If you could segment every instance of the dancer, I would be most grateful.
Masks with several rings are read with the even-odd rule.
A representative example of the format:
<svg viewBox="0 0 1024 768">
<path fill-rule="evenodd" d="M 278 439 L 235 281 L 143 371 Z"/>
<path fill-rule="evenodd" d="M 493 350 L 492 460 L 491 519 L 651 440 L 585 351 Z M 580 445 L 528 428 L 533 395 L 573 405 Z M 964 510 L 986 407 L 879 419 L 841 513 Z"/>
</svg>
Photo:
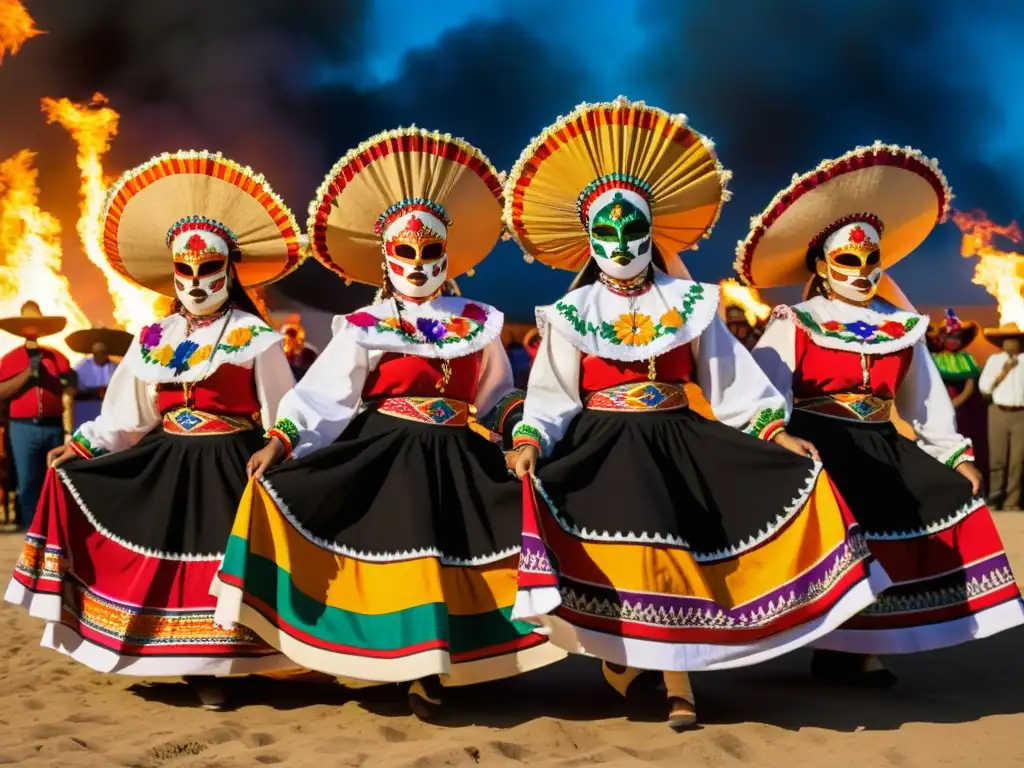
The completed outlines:
<svg viewBox="0 0 1024 768">
<path fill-rule="evenodd" d="M 991 459 L 989 482 L 989 502 L 993 509 L 1020 510 L 1022 485 L 1024 478 L 1024 370 L 1020 365 L 1021 346 L 1024 333 L 1016 324 L 1011 323 L 997 328 L 985 328 L 984 335 L 987 341 L 1000 347 L 1000 351 L 989 356 L 979 380 L 979 390 L 988 401 L 988 436 Z"/>
<path fill-rule="evenodd" d="M 499 439 L 477 421 L 512 389 L 511 369 L 501 344 L 502 314 L 488 305 L 441 293 L 447 279 L 466 273 L 485 258 L 501 234 L 501 184 L 489 161 L 475 148 L 449 136 L 416 129 L 398 129 L 371 138 L 342 158 L 329 173 L 310 206 L 309 232 L 316 257 L 339 276 L 363 284 L 384 286 L 380 301 L 334 320 L 332 340 L 282 404 L 268 444 L 248 465 L 255 478 L 243 498 L 218 580 L 218 623 L 243 623 L 302 666 L 345 678 L 382 682 L 412 682 L 407 699 L 420 718 L 436 717 L 443 698 L 438 676 L 449 686 L 498 679 L 545 665 L 564 657 L 530 626 L 509 620 L 516 593 L 522 490 L 507 471 Z"/>
<path fill-rule="evenodd" d="M 1020 595 L 993 521 L 979 493 L 982 478 L 972 461 L 970 441 L 957 433 L 952 404 L 924 342 L 929 319 L 916 313 L 886 270 L 914 251 L 947 213 L 951 192 L 936 163 L 912 149 L 876 144 L 825 162 L 778 194 L 737 249 L 736 270 L 747 284 L 763 288 L 801 283 L 809 278 L 804 303 L 778 307 L 753 355 L 792 409 L 790 432 L 815 442 L 825 466 L 859 522 L 872 552 L 895 583 L 875 604 L 818 644 L 812 671 L 826 680 L 884 687 L 897 681 L 876 655 L 921 651 L 954 645 L 1016 626 L 1024 620 Z M 899 435 L 890 420 L 892 406 L 915 430 L 918 444 Z"/>
<path fill-rule="evenodd" d="M 214 153 L 182 152 L 160 156 L 125 174 L 112 188 L 106 202 L 103 245 L 107 259 L 126 279 L 176 298 L 172 315 L 141 330 L 112 378 L 99 417 L 78 429 L 69 445 L 50 454 L 54 466 L 5 598 L 48 622 L 42 643 L 96 670 L 143 676 L 206 676 L 275 671 L 295 666 L 244 629 L 215 628 L 210 588 L 246 479 L 245 462 L 263 443 L 261 424 L 274 424 L 278 401 L 293 383 L 280 338 L 258 314 L 243 287 L 276 281 L 299 264 L 298 228 L 292 215 L 260 176 Z M 215 709 L 224 703 L 223 691 L 208 678 L 194 681 L 202 705 Z"/>
<path fill-rule="evenodd" d="M 47 452 L 64 444 L 72 429 L 71 398 L 75 384 L 75 376 L 66 357 L 57 350 L 40 345 L 39 339 L 58 333 L 66 326 L 66 318 L 43 315 L 37 302 L 25 302 L 18 317 L 0 318 L 0 330 L 24 339 L 25 343 L 0 358 L 0 401 L 6 403 L 9 416 L 7 428 L 16 486 L 15 507 L 15 524 L 20 529 L 28 528 L 45 481 Z"/>
<path fill-rule="evenodd" d="M 609 683 L 626 696 L 644 692 L 641 669 L 665 671 L 670 726 L 682 728 L 696 721 L 687 672 L 753 664 L 811 642 L 868 605 L 886 581 L 880 572 L 872 588 L 869 558 L 852 518 L 848 518 L 813 456 L 814 446 L 786 433 L 784 401 L 718 316 L 719 286 L 692 282 L 677 254 L 707 236 L 718 217 L 727 179 L 706 139 L 686 126 L 684 118 L 620 98 L 617 102 L 583 106 L 548 129 L 527 147 L 506 182 L 506 225 L 529 255 L 547 265 L 579 273 L 569 294 L 537 312 L 543 338 L 530 377 L 523 420 L 515 432 L 519 475 L 532 474 L 540 459 L 538 499 L 526 505 L 519 593 L 513 615 L 548 626 L 553 644 L 602 658 Z M 710 421 L 689 408 L 684 386 L 697 382 L 718 420 Z"/>
</svg>

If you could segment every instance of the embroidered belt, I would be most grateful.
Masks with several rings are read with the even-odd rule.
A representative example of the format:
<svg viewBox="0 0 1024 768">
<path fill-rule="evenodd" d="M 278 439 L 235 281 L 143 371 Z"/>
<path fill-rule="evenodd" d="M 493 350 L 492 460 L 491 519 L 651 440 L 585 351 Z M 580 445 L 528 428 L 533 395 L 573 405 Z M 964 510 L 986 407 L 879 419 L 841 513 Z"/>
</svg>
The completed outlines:
<svg viewBox="0 0 1024 768">
<path fill-rule="evenodd" d="M 374 401 L 368 404 L 384 415 L 437 426 L 452 427 L 467 427 L 492 442 L 501 443 L 501 436 L 490 431 L 477 420 L 475 407 L 463 401 L 440 397 L 392 397 Z"/>
<path fill-rule="evenodd" d="M 260 419 L 249 419 L 213 414 L 187 408 L 179 408 L 168 412 L 163 415 L 163 428 L 165 432 L 178 435 L 199 436 L 223 435 L 236 433 L 254 429 Z"/>
<path fill-rule="evenodd" d="M 839 393 L 839 394 L 794 400 L 794 408 L 820 415 L 852 421 L 874 423 L 890 422 L 893 403 L 892 398 L 877 396 L 873 394 Z"/>
<path fill-rule="evenodd" d="M 665 411 L 682 409 L 688 407 L 688 400 L 683 386 L 658 382 L 649 381 L 618 385 L 592 393 L 586 398 L 585 407 L 590 410 L 607 411 L 651 411 L 658 410 Z"/>
</svg>

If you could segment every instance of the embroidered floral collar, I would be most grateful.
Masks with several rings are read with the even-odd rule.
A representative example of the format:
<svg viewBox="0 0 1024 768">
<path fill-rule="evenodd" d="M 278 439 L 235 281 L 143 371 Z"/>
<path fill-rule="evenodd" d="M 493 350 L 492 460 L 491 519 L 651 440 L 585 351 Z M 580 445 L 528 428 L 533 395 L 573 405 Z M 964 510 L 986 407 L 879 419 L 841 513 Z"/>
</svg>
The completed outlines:
<svg viewBox="0 0 1024 768">
<path fill-rule="evenodd" d="M 567 338 L 580 352 L 618 361 L 633 362 L 659 355 L 699 337 L 715 317 L 719 299 L 718 287 L 671 277 L 657 270 L 651 289 L 638 296 L 626 296 L 615 293 L 599 282 L 575 289 L 552 306 L 538 309 L 538 324 L 544 333 L 549 325 Z"/>
<path fill-rule="evenodd" d="M 500 334 L 503 324 L 503 314 L 493 307 L 459 297 L 440 297 L 422 304 L 417 304 L 390 299 L 363 308 L 344 317 L 348 324 L 358 330 L 357 339 L 358 344 L 367 349 L 401 353 L 436 359 L 454 359 L 466 356 L 484 349 Z"/>
<path fill-rule="evenodd" d="M 179 383 L 199 381 L 212 375 L 222 364 L 245 365 L 283 338 L 259 318 L 242 310 L 236 309 L 210 325 L 195 329 L 191 335 L 187 334 L 187 319 L 181 315 L 173 315 L 144 328 L 133 341 L 124 359 L 137 379 L 154 383 Z"/>
<path fill-rule="evenodd" d="M 822 297 L 816 297 L 791 307 L 781 305 L 774 310 L 774 316 L 787 318 L 810 335 L 814 343 L 825 348 L 873 354 L 887 354 L 911 347 L 923 338 L 929 326 L 928 317 L 899 309 L 877 299 L 870 307 L 860 307 Z"/>
</svg>

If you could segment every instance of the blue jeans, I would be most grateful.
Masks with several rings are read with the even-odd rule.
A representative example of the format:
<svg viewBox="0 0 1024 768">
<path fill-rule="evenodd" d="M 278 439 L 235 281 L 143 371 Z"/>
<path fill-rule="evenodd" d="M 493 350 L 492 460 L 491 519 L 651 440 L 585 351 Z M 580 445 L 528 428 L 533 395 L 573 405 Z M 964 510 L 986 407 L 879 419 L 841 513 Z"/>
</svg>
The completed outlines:
<svg viewBox="0 0 1024 768">
<path fill-rule="evenodd" d="M 16 522 L 19 527 L 27 528 L 31 524 L 41 493 L 47 469 L 46 456 L 51 449 L 61 446 L 64 440 L 64 432 L 62 427 L 58 426 L 36 424 L 30 421 L 19 421 L 13 420 L 9 422 L 8 432 L 16 480 Z"/>
</svg>

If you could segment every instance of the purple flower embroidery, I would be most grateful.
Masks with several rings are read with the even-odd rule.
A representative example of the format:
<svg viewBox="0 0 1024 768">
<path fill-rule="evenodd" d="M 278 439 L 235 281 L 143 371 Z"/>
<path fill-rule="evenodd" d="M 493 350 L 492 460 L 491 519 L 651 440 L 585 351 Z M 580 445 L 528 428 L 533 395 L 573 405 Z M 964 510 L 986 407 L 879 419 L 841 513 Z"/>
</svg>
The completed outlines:
<svg viewBox="0 0 1024 768">
<path fill-rule="evenodd" d="M 416 321 L 417 328 L 429 342 L 436 342 L 444 338 L 448 332 L 444 323 L 438 320 L 427 318 L 418 318 Z"/>
<path fill-rule="evenodd" d="M 162 339 L 162 328 L 158 323 L 154 323 L 143 328 L 140 334 L 140 342 L 143 347 L 150 348 L 159 345 Z"/>
</svg>

